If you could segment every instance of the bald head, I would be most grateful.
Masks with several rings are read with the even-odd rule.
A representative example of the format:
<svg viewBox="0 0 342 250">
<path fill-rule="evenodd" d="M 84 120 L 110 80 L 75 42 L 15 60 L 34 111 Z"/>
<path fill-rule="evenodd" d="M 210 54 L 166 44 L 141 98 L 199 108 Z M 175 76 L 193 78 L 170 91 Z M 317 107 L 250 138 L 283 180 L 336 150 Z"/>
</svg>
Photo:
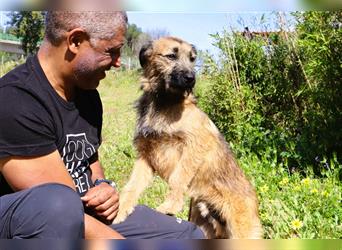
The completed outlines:
<svg viewBox="0 0 342 250">
<path fill-rule="evenodd" d="M 115 32 L 119 29 L 127 26 L 128 19 L 126 13 L 121 11 L 103 12 L 105 11 L 48 11 L 46 17 L 46 26 L 45 37 L 51 44 L 56 45 L 60 44 L 66 36 L 66 32 L 70 31 L 74 29 L 79 28 L 83 29 L 88 35 L 91 42 L 94 42 L 99 39 L 108 40 L 112 39 L 116 35 Z"/>
</svg>

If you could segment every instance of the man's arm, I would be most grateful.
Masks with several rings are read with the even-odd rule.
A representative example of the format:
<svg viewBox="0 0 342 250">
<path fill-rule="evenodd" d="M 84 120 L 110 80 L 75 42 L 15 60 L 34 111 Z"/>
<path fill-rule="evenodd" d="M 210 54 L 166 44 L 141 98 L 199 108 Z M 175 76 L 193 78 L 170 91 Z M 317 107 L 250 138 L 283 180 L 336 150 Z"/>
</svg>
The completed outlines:
<svg viewBox="0 0 342 250">
<path fill-rule="evenodd" d="M 92 173 L 92 177 L 91 177 L 93 182 L 95 182 L 96 179 L 105 179 L 105 177 L 103 169 L 98 159 L 97 161 L 96 161 L 90 165 L 90 166 Z"/>
<path fill-rule="evenodd" d="M 61 158 L 57 150 L 45 156 L 37 157 L 11 157 L 0 159 L 0 171 L 14 191 L 18 191 L 42 184 L 47 183 L 59 183 L 70 187 L 75 190 L 75 187 L 71 177 L 67 171 Z M 86 214 L 85 215 L 85 236 L 87 239 L 102 238 L 112 238 L 119 239 L 123 237 L 106 225 Z"/>
</svg>

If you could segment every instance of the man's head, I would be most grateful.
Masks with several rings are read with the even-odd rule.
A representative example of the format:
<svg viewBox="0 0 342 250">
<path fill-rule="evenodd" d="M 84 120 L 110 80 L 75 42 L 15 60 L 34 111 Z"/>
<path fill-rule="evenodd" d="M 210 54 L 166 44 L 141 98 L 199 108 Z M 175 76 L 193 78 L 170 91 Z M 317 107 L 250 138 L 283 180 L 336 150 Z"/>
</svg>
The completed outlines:
<svg viewBox="0 0 342 250">
<path fill-rule="evenodd" d="M 78 12 L 68 11 L 49 11 L 46 16 L 46 22 L 45 41 L 56 47 L 60 47 L 65 50 L 64 58 L 69 62 L 68 66 L 70 75 L 70 80 L 74 82 L 79 88 L 86 89 L 92 89 L 97 87 L 100 80 L 105 77 L 105 71 L 110 69 L 111 66 L 120 67 L 120 50 L 124 43 L 127 26 L 127 16 L 125 12 L 111 11 L 113 12 L 93 11 L 82 11 Z"/>
</svg>

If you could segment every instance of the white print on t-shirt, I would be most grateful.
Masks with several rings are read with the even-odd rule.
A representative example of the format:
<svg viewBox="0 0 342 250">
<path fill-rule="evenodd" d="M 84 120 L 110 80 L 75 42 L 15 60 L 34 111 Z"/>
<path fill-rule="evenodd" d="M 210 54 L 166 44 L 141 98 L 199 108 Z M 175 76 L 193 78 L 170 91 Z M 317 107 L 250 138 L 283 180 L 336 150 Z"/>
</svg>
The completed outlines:
<svg viewBox="0 0 342 250">
<path fill-rule="evenodd" d="M 95 148 L 94 147 L 88 140 L 85 133 L 81 133 L 79 134 L 67 134 L 66 136 L 67 138 L 66 143 L 63 149 L 63 160 L 66 162 L 75 162 L 90 158 L 95 152 Z"/>
<path fill-rule="evenodd" d="M 77 179 L 73 179 L 75 187 L 76 187 L 79 193 L 83 193 L 87 191 L 90 187 L 88 176 L 86 174 L 84 175 L 83 175 Z"/>
<path fill-rule="evenodd" d="M 66 134 L 66 143 L 63 148 L 63 153 L 62 158 L 70 175 L 73 178 L 75 185 L 80 193 L 85 192 L 90 186 L 88 177 L 85 173 L 88 167 L 89 167 L 89 163 L 88 159 L 96 152 L 94 147 L 88 140 L 85 133 L 78 134 Z"/>
</svg>

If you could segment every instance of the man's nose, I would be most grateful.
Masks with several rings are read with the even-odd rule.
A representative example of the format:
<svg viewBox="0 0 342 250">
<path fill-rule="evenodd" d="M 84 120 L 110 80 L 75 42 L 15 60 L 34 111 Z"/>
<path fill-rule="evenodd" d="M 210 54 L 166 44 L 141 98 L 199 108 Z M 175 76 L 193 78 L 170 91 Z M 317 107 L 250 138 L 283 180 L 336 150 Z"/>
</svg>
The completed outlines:
<svg viewBox="0 0 342 250">
<path fill-rule="evenodd" d="M 117 68 L 121 66 L 121 59 L 120 55 L 115 55 L 117 56 L 113 56 L 112 59 L 112 66 Z"/>
</svg>

